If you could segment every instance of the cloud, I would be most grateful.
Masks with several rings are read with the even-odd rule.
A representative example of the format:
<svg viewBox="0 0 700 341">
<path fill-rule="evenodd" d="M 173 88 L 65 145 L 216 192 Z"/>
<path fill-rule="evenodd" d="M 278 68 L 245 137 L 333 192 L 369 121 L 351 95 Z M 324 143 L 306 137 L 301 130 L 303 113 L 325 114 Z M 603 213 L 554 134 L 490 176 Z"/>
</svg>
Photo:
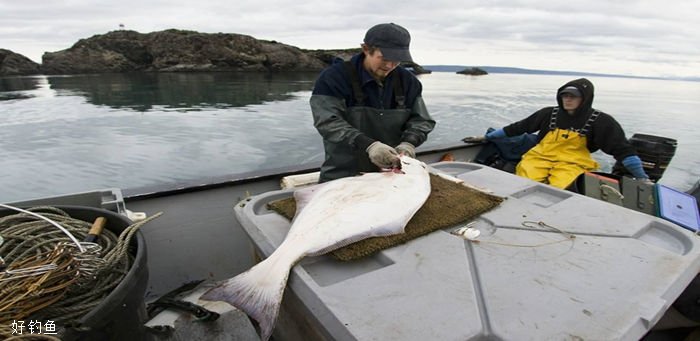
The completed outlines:
<svg viewBox="0 0 700 341">
<path fill-rule="evenodd" d="M 118 29 L 121 23 L 125 28 L 145 33 L 171 28 L 208 32 L 240 33 L 310 49 L 350 48 L 359 46 L 366 30 L 375 23 L 394 22 L 407 27 L 412 35 L 412 54 L 422 64 L 490 65 L 595 72 L 610 72 L 650 76 L 700 76 L 700 25 L 694 15 L 700 12 L 700 1 L 678 2 L 671 5 L 666 0 L 569 2 L 498 0 L 486 2 L 449 0 L 389 2 L 366 1 L 340 2 L 309 0 L 305 2 L 287 0 L 267 1 L 216 1 L 196 2 L 176 0 L 170 1 L 101 1 L 86 3 L 78 1 L 44 2 L 16 1 L 0 4 L 0 46 L 25 55 L 40 63 L 42 52 L 62 50 L 69 47 L 80 39 Z"/>
</svg>

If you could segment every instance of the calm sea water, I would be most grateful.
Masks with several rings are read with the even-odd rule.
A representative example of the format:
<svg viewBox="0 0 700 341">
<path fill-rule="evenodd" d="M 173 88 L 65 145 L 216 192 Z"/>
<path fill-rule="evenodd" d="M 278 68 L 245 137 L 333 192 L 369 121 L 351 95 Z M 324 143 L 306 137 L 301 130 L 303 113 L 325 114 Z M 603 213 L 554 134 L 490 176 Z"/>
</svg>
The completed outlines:
<svg viewBox="0 0 700 341">
<path fill-rule="evenodd" d="M 316 74 L 300 73 L 271 75 L 224 73 L 176 74 L 125 74 L 57 77 L 28 77 L 0 78 L 0 202 L 6 202 L 114 187 L 128 189 L 169 185 L 232 174 L 307 162 L 320 162 L 323 157 L 321 138 L 313 127 L 308 101 Z M 541 107 L 555 104 L 555 89 L 575 77 L 513 74 L 492 74 L 481 78 L 448 73 L 421 75 L 427 106 L 438 123 L 425 146 L 430 147 L 454 142 L 465 136 L 483 134 L 488 127 L 499 127 L 525 117 Z M 660 183 L 685 191 L 700 178 L 700 126 L 696 111 L 700 106 L 700 82 L 590 77 L 596 87 L 595 107 L 616 117 L 628 134 L 641 133 L 670 137 L 679 140 L 676 154 Z M 612 157 L 597 152 L 604 171 L 609 171 L 613 163 Z"/>
</svg>

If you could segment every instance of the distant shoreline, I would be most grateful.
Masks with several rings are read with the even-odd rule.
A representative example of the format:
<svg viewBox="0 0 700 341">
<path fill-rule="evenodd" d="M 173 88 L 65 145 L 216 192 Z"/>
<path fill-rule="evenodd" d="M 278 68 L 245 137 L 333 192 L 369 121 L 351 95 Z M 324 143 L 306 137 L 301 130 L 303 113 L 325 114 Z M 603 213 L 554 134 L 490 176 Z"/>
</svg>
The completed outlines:
<svg viewBox="0 0 700 341">
<path fill-rule="evenodd" d="M 454 73 L 469 68 L 474 67 L 485 70 L 490 74 L 495 73 L 520 74 L 556 75 L 579 76 L 588 76 L 607 77 L 620 78 L 643 79 L 668 80 L 693 81 L 696 82 L 700 81 L 700 77 L 662 77 L 636 76 L 616 74 L 609 74 L 573 71 L 558 71 L 530 69 L 511 67 L 485 66 L 448 65 L 422 65 L 422 67 L 433 72 L 450 72 Z"/>
</svg>

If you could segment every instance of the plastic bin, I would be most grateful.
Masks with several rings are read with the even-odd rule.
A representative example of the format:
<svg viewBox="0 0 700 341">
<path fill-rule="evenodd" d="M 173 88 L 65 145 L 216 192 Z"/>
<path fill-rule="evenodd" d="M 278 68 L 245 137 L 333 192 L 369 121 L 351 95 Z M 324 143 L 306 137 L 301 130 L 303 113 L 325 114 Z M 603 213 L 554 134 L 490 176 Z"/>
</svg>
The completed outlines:
<svg viewBox="0 0 700 341">
<path fill-rule="evenodd" d="M 694 232 L 700 232 L 700 215 L 696 198 L 688 194 L 684 193 L 663 185 L 657 184 L 656 186 L 658 206 L 658 215 L 663 218 L 686 228 Z"/>
<path fill-rule="evenodd" d="M 691 232 L 665 220 L 476 164 L 446 161 L 432 166 L 478 187 L 487 188 L 508 199 L 500 206 L 477 219 L 475 225 L 481 232 L 478 244 L 448 233 L 456 227 L 438 231 L 354 262 L 338 262 L 327 256 L 303 258 L 291 271 L 279 321 L 274 336 L 296 335 L 290 328 L 301 326 L 306 339 L 367 340 L 456 340 L 479 339 L 510 340 L 549 340 L 572 339 L 595 340 L 638 340 L 652 327 L 700 270 L 700 242 Z M 268 202 L 291 196 L 292 189 L 261 194 L 235 209 L 236 216 L 259 254 L 266 258 L 281 243 L 290 227 L 290 222 L 265 207 Z"/>
</svg>

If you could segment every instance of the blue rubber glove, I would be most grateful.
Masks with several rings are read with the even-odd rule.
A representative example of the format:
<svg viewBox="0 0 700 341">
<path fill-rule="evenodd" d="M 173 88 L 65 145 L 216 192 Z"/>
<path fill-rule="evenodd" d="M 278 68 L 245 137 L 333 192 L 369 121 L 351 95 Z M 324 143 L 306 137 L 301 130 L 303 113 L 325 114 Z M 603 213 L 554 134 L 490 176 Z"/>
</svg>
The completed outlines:
<svg viewBox="0 0 700 341">
<path fill-rule="evenodd" d="M 506 137 L 506 134 L 502 127 L 501 129 L 494 130 L 486 134 L 485 137 L 488 140 L 490 140 L 502 138 Z"/>
<path fill-rule="evenodd" d="M 623 159 L 622 163 L 625 167 L 635 178 L 640 179 L 649 179 L 648 175 L 644 171 L 641 159 L 636 155 L 630 155 Z"/>
</svg>

